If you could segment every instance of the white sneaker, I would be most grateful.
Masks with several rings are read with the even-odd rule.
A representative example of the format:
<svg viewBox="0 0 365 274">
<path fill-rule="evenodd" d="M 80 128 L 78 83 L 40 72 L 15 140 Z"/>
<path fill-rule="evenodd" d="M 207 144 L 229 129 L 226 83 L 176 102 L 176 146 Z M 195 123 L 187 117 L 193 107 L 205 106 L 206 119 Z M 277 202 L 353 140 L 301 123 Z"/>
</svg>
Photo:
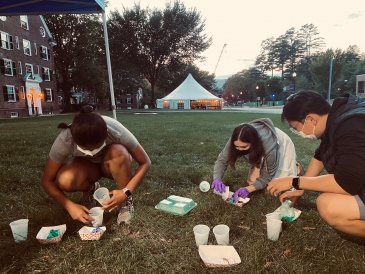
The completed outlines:
<svg viewBox="0 0 365 274">
<path fill-rule="evenodd" d="M 124 223 L 129 225 L 134 216 L 134 209 L 132 197 L 129 197 L 126 202 L 123 203 L 119 210 L 119 212 L 117 218 L 117 224 L 120 225 Z"/>
</svg>

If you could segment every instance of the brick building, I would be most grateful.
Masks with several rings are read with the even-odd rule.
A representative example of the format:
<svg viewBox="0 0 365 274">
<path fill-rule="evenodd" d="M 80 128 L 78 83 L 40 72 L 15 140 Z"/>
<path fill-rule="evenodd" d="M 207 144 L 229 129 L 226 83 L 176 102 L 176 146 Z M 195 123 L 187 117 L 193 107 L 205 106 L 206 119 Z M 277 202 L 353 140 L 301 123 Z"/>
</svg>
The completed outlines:
<svg viewBox="0 0 365 274">
<path fill-rule="evenodd" d="M 0 118 L 19 117 L 42 114 L 55 113 L 59 113 L 59 109 L 57 101 L 56 87 L 55 80 L 52 76 L 54 69 L 53 54 L 52 47 L 55 43 L 42 16 L 34 15 L 30 16 L 22 15 L 20 16 L 0 16 L 0 65 L 1 69 L 0 78 L 0 84 L 2 88 L 0 95 Z"/>
</svg>

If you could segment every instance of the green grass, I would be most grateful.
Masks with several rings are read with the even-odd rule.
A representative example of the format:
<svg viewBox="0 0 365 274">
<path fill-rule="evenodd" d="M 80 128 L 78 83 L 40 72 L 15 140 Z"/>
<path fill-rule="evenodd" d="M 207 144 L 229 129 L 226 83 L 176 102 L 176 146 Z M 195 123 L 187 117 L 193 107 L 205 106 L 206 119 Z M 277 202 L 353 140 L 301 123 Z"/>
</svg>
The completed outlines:
<svg viewBox="0 0 365 274">
<path fill-rule="evenodd" d="M 211 182 L 214 163 L 235 126 L 240 123 L 262 117 L 270 117 L 276 126 L 284 130 L 292 138 L 297 150 L 298 159 L 306 168 L 318 143 L 305 140 L 291 134 L 287 125 L 280 123 L 280 114 L 254 114 L 220 111 L 194 112 L 160 111 L 155 115 L 136 115 L 134 111 L 119 111 L 117 117 L 137 138 L 150 156 L 152 163 L 150 171 L 134 195 L 136 216 L 131 225 L 122 229 L 116 226 L 116 213 L 104 213 L 104 220 L 107 230 L 99 241 L 84 242 L 79 239 L 77 231 L 84 225 L 72 220 L 66 211 L 45 194 L 40 184 L 41 177 L 50 148 L 59 131 L 56 127 L 60 122 L 71 122 L 73 115 L 64 115 L 0 120 L 0 172 L 1 176 L 0 209 L 0 273 L 223 273 L 345 273 L 365 273 L 365 241 L 347 236 L 333 230 L 320 218 L 315 205 L 316 193 L 307 193 L 296 207 L 303 212 L 295 222 L 284 224 L 282 233 L 277 243 L 267 240 L 264 215 L 275 210 L 280 204 L 279 200 L 263 191 L 253 194 L 249 203 L 242 208 L 224 203 L 220 197 L 210 192 L 202 193 L 197 186 L 204 180 Z M 212 269 L 205 266 L 199 256 L 192 229 L 196 224 L 205 224 L 212 227 L 218 224 L 227 224 L 230 228 L 230 242 L 241 256 L 242 264 L 228 269 Z M 155 204 L 172 194 L 191 198 L 199 205 L 183 217 L 171 215 L 155 209 Z M 67 224 L 67 231 L 60 243 L 53 245 L 41 245 L 35 238 L 41 226 Z M 224 178 L 225 183 L 235 189 L 245 184 L 248 166 L 244 161 L 239 161 L 237 170 L 228 169 Z M 29 233 L 27 242 L 15 244 L 8 223 L 21 218 L 29 218 Z M 101 184 L 111 189 L 117 187 L 113 181 L 102 179 Z M 80 192 L 69 196 L 76 201 L 81 199 Z M 216 244 L 212 231 L 209 237 L 209 244 Z M 270 267 L 265 271 L 264 264 L 271 262 Z M 308 231 L 302 229 L 307 226 L 316 228 Z M 290 249 L 287 257 L 281 254 Z M 111 116 L 110 112 L 102 113 Z M 242 226 L 251 228 L 246 230 Z"/>
</svg>

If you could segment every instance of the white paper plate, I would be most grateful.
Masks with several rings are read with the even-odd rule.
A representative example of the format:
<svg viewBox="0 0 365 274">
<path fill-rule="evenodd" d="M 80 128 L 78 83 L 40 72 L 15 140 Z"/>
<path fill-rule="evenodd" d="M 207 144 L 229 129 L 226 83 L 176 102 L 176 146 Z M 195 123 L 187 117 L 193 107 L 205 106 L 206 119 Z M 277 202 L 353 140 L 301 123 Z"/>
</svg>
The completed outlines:
<svg viewBox="0 0 365 274">
<path fill-rule="evenodd" d="M 236 265 L 242 262 L 237 252 L 233 246 L 208 245 L 200 245 L 199 248 L 199 254 L 204 263 L 209 267 L 227 267 Z M 228 260 L 232 262 L 233 260 L 233 263 L 228 264 L 227 261 Z"/>
</svg>

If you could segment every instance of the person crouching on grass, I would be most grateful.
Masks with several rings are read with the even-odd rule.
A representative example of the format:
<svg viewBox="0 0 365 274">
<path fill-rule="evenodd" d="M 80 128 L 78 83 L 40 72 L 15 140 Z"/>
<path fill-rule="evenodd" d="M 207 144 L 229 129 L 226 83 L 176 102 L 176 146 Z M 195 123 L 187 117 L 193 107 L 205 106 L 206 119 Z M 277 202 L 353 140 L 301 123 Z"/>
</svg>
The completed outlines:
<svg viewBox="0 0 365 274">
<path fill-rule="evenodd" d="M 236 202 L 238 197 L 245 198 L 252 192 L 266 188 L 267 184 L 273 178 L 293 175 L 294 177 L 303 170 L 302 166 L 296 162 L 296 154 L 294 145 L 289 136 L 279 129 L 275 127 L 272 121 L 268 118 L 261 118 L 250 122 L 241 124 L 236 127 L 221 153 L 215 163 L 213 175 L 214 179 L 211 186 L 213 189 L 221 193 L 225 192 L 226 187 L 222 181 L 222 178 L 229 164 L 234 170 L 236 161 L 239 157 L 243 157 L 251 166 L 247 180 L 248 187 L 239 188 L 232 196 Z"/>
<path fill-rule="evenodd" d="M 113 210 L 119 207 L 117 223 L 129 223 L 135 214 L 131 195 L 146 175 L 151 165 L 149 157 L 132 133 L 117 121 L 111 118 L 94 113 L 92 106 L 84 106 L 78 114 L 74 117 L 71 126 L 64 123 L 58 125 L 62 130 L 52 145 L 42 179 L 42 186 L 48 195 L 66 209 L 73 219 L 86 224 L 92 221 L 89 210 L 97 204 L 93 197 L 94 193 L 100 186 L 97 180 L 102 177 L 115 180 L 118 186 L 117 190 L 110 191 L 113 197 L 104 203 L 103 209 Z M 64 192 L 79 192 L 83 192 L 83 199 L 81 205 L 74 202 L 68 198 Z M 132 158 L 139 164 L 133 175 L 132 167 Z"/>
<path fill-rule="evenodd" d="M 313 140 L 320 139 L 320 143 L 313 156 L 304 177 L 290 177 L 274 179 L 268 185 L 269 192 L 275 196 L 293 187 L 298 190 L 284 192 L 280 197 L 281 202 L 291 197 L 293 206 L 306 190 L 321 192 L 316 201 L 318 211 L 321 217 L 332 227 L 342 232 L 355 236 L 365 238 L 365 171 L 364 167 L 365 163 L 365 100 L 348 94 L 334 100 L 332 106 L 317 92 L 303 89 L 296 94 L 289 96 L 283 108 L 282 121 L 287 121 L 293 132 L 304 138 Z M 329 173 L 325 175 L 319 175 L 324 168 Z"/>
</svg>

